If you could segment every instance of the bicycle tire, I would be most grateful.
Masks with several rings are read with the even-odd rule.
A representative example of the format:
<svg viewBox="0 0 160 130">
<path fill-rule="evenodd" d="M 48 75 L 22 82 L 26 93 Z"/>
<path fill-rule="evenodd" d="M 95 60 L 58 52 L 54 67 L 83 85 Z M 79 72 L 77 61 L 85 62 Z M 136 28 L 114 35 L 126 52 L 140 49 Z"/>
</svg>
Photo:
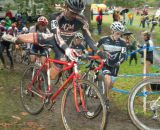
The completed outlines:
<svg viewBox="0 0 160 130">
<path fill-rule="evenodd" d="M 94 81 L 95 77 L 93 76 L 96 76 L 94 71 L 93 74 L 90 74 L 90 72 L 87 73 L 83 74 L 82 78 L 83 76 L 83 79 L 86 79 L 93 82 L 96 86 L 103 97 L 105 99 L 106 99 L 105 95 L 106 93 L 106 89 L 105 88 L 103 79 L 99 78 L 99 76 L 95 78 L 98 78 L 95 80 Z M 90 114 L 94 112 L 89 113 L 89 112 L 84 115 L 88 118 L 94 118 L 101 112 L 102 108 L 100 104 L 97 106 L 97 109 L 95 109 L 94 114 Z"/>
<path fill-rule="evenodd" d="M 97 103 L 93 104 L 94 103 L 87 104 L 90 103 L 86 101 L 90 98 L 85 97 L 84 95 L 87 86 L 91 87 L 97 95 L 97 99 L 96 102 L 99 99 L 100 104 L 101 102 L 102 108 L 101 114 L 98 115 L 97 118 L 92 119 L 88 118 L 87 118 L 83 115 L 88 111 L 85 111 L 85 113 L 82 109 L 80 113 L 77 113 L 75 106 L 73 95 L 73 88 L 71 84 L 66 90 L 63 96 L 61 106 L 61 110 L 62 120 L 64 125 L 66 129 L 67 130 L 72 130 L 72 129 L 76 130 L 81 129 L 94 130 L 102 130 L 106 129 L 106 119 L 107 115 L 106 106 L 104 102 L 104 100 L 97 88 L 94 84 L 86 80 L 77 80 L 77 83 L 81 85 L 82 85 L 83 90 L 83 94 L 85 101 L 85 105 L 87 108 L 87 110 L 90 109 L 92 109 L 92 106 L 89 106 L 92 105 L 93 105 L 94 108 L 96 104 Z M 95 122 L 97 121 L 100 121 L 100 123 Z M 67 110 L 67 107 L 69 107 L 69 110 Z M 92 124 L 90 123 L 91 121 L 92 123 Z M 84 128 L 81 127 L 83 126 Z M 71 120 L 71 124 L 70 122 Z M 78 125 L 77 123 L 78 121 Z M 70 98 L 72 99 L 69 99 Z M 84 126 L 85 125 L 87 126 Z"/>
<path fill-rule="evenodd" d="M 45 75 L 43 71 L 40 72 L 36 80 L 35 81 L 34 85 L 32 87 L 32 91 L 34 92 L 29 92 L 28 87 L 28 86 L 31 81 L 34 74 L 32 73 L 35 68 L 35 72 L 37 71 L 39 67 L 34 65 L 32 65 L 28 67 L 27 68 L 24 72 L 20 85 L 20 95 L 22 104 L 25 110 L 29 113 L 33 115 L 39 114 L 43 109 L 44 107 L 44 102 L 42 98 L 39 96 L 44 96 L 46 91 L 46 88 L 47 84 Z M 42 81 L 42 84 L 39 83 Z"/>
<path fill-rule="evenodd" d="M 159 120 L 158 118 L 158 122 L 154 119 L 153 118 L 153 109 L 150 107 L 154 104 L 152 102 L 156 100 L 157 98 L 157 97 L 160 93 L 160 90 L 155 91 L 151 90 L 151 85 L 154 84 L 160 84 L 160 79 L 159 77 L 155 77 L 153 78 L 148 78 L 141 81 L 133 87 L 131 91 L 130 92 L 128 100 L 128 112 L 131 119 L 135 126 L 141 130 L 160 130 Z M 146 98 L 146 113 L 143 115 L 147 117 L 142 118 L 143 111 L 141 112 L 140 106 L 142 101 L 141 100 L 140 98 L 142 97 L 143 99 L 144 95 Z M 145 87 L 146 91 L 145 92 L 143 87 Z M 157 109 L 160 110 L 159 106 Z M 154 99 L 154 95 L 156 98 L 156 99 Z M 155 94 L 158 93 L 157 95 Z M 136 101 L 137 98 L 137 103 Z M 152 128 L 155 127 L 157 128 Z M 140 93 L 139 91 L 140 89 Z M 146 88 L 147 87 L 149 88 Z M 150 101 L 151 100 L 153 101 Z"/>
</svg>

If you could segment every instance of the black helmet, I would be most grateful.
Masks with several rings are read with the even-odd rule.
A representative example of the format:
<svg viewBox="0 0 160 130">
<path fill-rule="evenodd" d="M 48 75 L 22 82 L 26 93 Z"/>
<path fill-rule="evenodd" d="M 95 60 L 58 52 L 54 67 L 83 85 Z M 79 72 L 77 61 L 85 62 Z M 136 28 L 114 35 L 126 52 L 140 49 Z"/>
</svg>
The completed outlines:
<svg viewBox="0 0 160 130">
<path fill-rule="evenodd" d="M 65 0 L 65 4 L 66 4 L 68 8 L 70 8 L 73 12 L 80 13 L 85 9 L 85 4 L 86 4 L 84 0 Z"/>
</svg>

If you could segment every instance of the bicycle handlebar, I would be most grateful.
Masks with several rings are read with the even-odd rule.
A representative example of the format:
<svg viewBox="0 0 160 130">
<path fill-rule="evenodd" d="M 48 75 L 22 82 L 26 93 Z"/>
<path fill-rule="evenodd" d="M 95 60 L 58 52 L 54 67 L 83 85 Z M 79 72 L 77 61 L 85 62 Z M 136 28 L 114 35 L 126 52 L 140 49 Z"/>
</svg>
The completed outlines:
<svg viewBox="0 0 160 130">
<path fill-rule="evenodd" d="M 92 60 L 91 62 L 92 62 L 90 66 L 92 66 L 93 62 L 92 61 L 95 61 L 100 60 L 99 63 L 98 67 L 95 67 L 94 70 L 96 71 L 102 69 L 103 65 L 104 65 L 104 61 L 103 60 L 100 56 L 96 55 L 92 56 L 84 56 L 78 57 L 82 59 L 86 59 L 89 60 L 87 59 Z"/>
</svg>

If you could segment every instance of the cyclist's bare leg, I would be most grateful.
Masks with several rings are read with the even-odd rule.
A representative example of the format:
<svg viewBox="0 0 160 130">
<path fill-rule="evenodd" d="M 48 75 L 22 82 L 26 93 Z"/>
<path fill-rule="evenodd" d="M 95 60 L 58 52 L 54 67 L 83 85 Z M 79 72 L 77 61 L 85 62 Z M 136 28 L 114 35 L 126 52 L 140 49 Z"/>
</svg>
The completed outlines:
<svg viewBox="0 0 160 130">
<path fill-rule="evenodd" d="M 41 63 L 44 64 L 46 59 L 46 57 L 45 56 L 41 56 Z"/>
<path fill-rule="evenodd" d="M 35 63 L 36 60 L 36 56 L 34 55 L 30 55 L 31 63 Z"/>
<path fill-rule="evenodd" d="M 62 70 L 54 65 L 52 65 L 50 69 L 50 76 L 51 80 L 55 80 L 57 76 L 61 71 Z"/>
<path fill-rule="evenodd" d="M 108 101 L 110 98 L 110 89 L 111 89 L 113 84 L 111 78 L 111 76 L 107 75 L 105 75 L 105 81 L 104 79 L 105 83 L 106 91 L 106 97 Z"/>
</svg>

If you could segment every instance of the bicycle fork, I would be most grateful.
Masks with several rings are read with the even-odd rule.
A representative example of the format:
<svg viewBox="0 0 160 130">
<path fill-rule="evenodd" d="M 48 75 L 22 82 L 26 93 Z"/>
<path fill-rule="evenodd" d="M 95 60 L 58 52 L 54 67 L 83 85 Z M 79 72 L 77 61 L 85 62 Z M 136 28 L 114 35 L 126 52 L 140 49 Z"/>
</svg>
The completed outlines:
<svg viewBox="0 0 160 130">
<path fill-rule="evenodd" d="M 74 66 L 75 75 L 73 79 L 74 94 L 74 99 L 75 105 L 77 112 L 80 112 L 80 110 L 79 106 L 81 103 L 83 110 L 83 111 L 87 111 L 85 104 L 83 93 L 83 91 L 81 85 L 78 84 L 76 80 L 79 79 L 80 79 L 80 75 L 78 73 L 77 65 Z M 77 94 L 78 96 L 77 92 L 77 88 L 78 90 L 78 91 L 80 98 L 80 104 L 78 103 Z"/>
</svg>

